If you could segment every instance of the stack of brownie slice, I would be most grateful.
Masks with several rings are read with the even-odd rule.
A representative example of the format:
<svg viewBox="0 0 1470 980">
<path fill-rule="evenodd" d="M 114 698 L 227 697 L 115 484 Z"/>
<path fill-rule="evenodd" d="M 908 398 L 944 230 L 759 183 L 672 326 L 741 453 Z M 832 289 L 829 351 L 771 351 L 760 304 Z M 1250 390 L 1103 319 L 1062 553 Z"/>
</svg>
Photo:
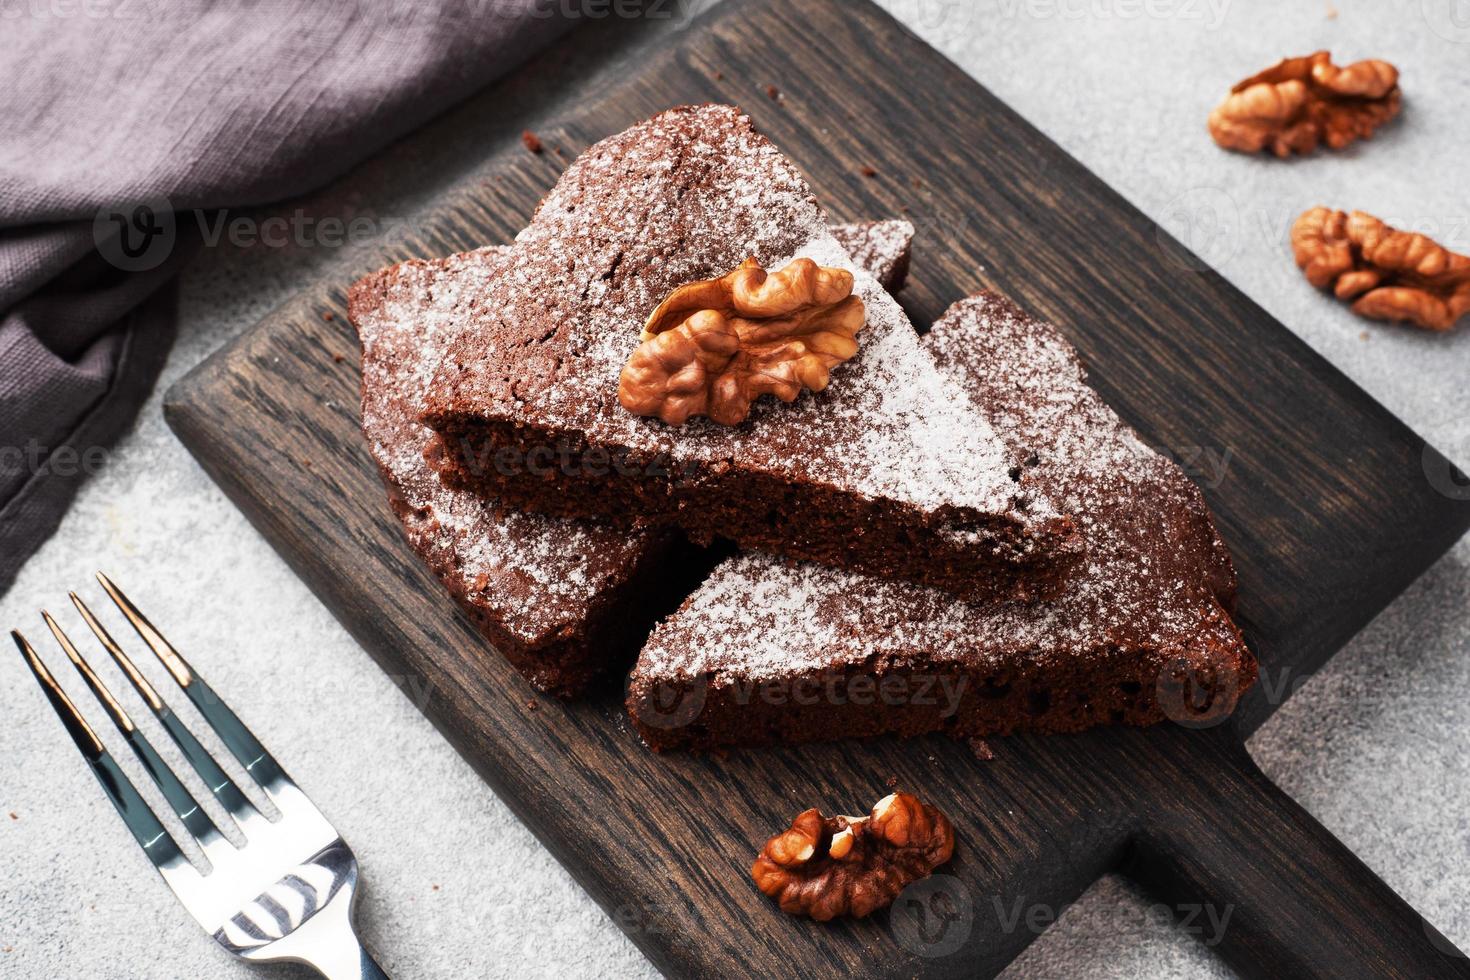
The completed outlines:
<svg viewBox="0 0 1470 980">
<path fill-rule="evenodd" d="M 631 527 L 640 522 L 677 527 L 701 544 L 720 536 L 747 547 L 935 585 L 971 597 L 1045 593 L 1081 548 L 1071 522 L 1025 484 L 988 420 L 934 364 L 900 306 L 874 278 L 852 264 L 798 170 L 734 108 L 709 106 L 673 110 L 595 145 L 570 166 L 491 275 L 439 299 L 461 326 L 431 381 L 423 419 L 444 438 L 439 474 L 446 483 L 519 508 Z M 852 271 L 867 315 L 859 351 L 824 392 L 787 404 L 765 398 L 742 424 L 728 427 L 700 417 L 678 428 L 630 413 L 618 399 L 619 379 L 651 311 L 671 292 L 688 283 L 719 278 L 751 257 L 773 270 L 798 257 Z"/>
<path fill-rule="evenodd" d="M 444 485 L 435 469 L 443 443 L 421 419 L 432 376 L 460 319 L 446 297 L 494 272 L 509 248 L 497 246 L 436 260 L 415 260 L 388 267 L 359 281 L 350 291 L 349 311 L 362 343 L 362 426 L 388 488 L 390 503 L 411 545 L 492 645 L 540 691 L 565 696 L 582 695 L 617 667 L 625 668 L 657 615 L 682 599 L 711 567 L 714 553 L 693 547 L 675 530 L 644 525 L 620 529 L 596 522 L 553 517 L 506 507 L 496 499 Z M 903 288 L 914 227 L 906 221 L 892 220 L 833 226 L 832 235 L 890 292 Z"/>
<path fill-rule="evenodd" d="M 1067 343 L 996 296 L 959 303 L 923 342 L 889 292 L 903 283 L 912 228 L 900 221 L 832 228 L 798 171 L 733 108 L 709 106 L 675 109 L 593 146 L 570 167 L 513 245 L 394 266 L 356 284 L 349 310 L 363 340 L 363 424 L 410 542 L 494 645 L 538 688 L 569 696 L 626 667 L 657 613 L 689 597 L 651 633 L 631 677 L 628 704 L 634 723 L 653 748 L 693 748 L 943 729 L 959 734 L 1074 730 L 1102 722 L 1154 723 L 1173 711 L 1227 710 L 1254 678 L 1254 663 L 1228 615 L 1234 574 L 1199 493 L 1172 464 L 1146 448 L 1091 391 Z M 856 357 L 834 369 L 829 387 L 786 404 L 765 398 L 735 427 L 697 418 L 678 428 L 627 412 L 617 401 L 618 378 L 653 307 L 682 284 L 718 278 L 752 256 L 772 270 L 799 256 L 851 272 L 868 316 Z M 715 540 L 746 549 L 710 571 Z"/>
</svg>

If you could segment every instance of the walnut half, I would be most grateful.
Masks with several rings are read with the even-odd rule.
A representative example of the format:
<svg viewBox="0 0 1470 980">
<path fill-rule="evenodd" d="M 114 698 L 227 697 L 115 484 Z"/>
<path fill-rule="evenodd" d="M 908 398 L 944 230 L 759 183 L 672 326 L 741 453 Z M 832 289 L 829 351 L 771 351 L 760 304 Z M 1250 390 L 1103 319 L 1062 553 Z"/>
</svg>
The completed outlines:
<svg viewBox="0 0 1470 980">
<path fill-rule="evenodd" d="M 751 874 L 762 893 L 777 899 L 783 912 L 825 921 L 844 914 L 861 918 L 892 903 L 907 885 L 925 877 L 952 857 L 955 839 L 951 823 L 942 813 L 908 793 L 894 793 L 877 803 L 868 817 L 824 816 L 815 808 L 799 814 L 788 829 L 769 839 L 752 866 Z"/>
<path fill-rule="evenodd" d="M 1223 148 L 1252 153 L 1269 148 L 1277 157 L 1313 153 L 1322 142 L 1337 150 L 1357 139 L 1366 139 L 1399 112 L 1401 99 L 1396 68 L 1387 62 L 1367 59 L 1342 68 L 1331 63 L 1329 52 L 1319 51 L 1306 57 L 1290 58 L 1234 86 L 1230 95 L 1209 116 L 1209 129 L 1214 140 Z"/>
<path fill-rule="evenodd" d="M 1347 213 L 1318 206 L 1303 213 L 1294 224 L 1290 235 L 1296 262 L 1313 286 L 1331 290 L 1339 299 L 1352 301 L 1352 311 L 1370 318 L 1411 322 L 1434 331 L 1445 331 L 1470 310 L 1470 257 L 1450 252 L 1424 235 L 1396 230 L 1363 211 Z"/>
<path fill-rule="evenodd" d="M 690 283 L 675 290 L 657 307 L 645 325 L 641 342 L 621 372 L 618 395 L 622 405 L 635 415 L 656 416 L 676 427 L 696 415 L 706 415 L 720 424 L 735 425 L 746 418 L 755 399 L 768 393 L 790 403 L 805 389 L 821 391 L 829 382 L 830 370 L 857 353 L 856 333 L 865 325 L 865 305 L 853 293 L 854 278 L 846 270 L 821 267 L 803 257 L 769 275 L 754 258 L 719 279 Z"/>
</svg>

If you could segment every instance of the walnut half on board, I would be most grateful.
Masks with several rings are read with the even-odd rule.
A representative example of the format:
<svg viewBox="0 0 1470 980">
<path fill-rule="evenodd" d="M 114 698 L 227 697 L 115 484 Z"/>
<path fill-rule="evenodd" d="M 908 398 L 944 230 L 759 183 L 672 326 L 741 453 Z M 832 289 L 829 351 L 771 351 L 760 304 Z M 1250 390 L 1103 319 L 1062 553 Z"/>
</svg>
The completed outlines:
<svg viewBox="0 0 1470 980">
<path fill-rule="evenodd" d="M 783 912 L 824 921 L 844 915 L 861 918 L 892 903 L 907 885 L 926 877 L 951 858 L 955 846 L 952 824 L 940 811 L 901 791 L 879 801 L 867 817 L 824 816 L 816 808 L 801 812 L 787 829 L 769 839 L 751 867 L 752 876 L 762 893 L 777 899 Z"/>
<path fill-rule="evenodd" d="M 856 334 L 867 322 L 863 301 L 853 294 L 854 278 L 847 270 L 822 267 L 802 257 L 769 275 L 753 258 L 719 279 L 690 283 L 676 289 L 653 312 L 643 330 L 641 342 L 620 373 L 618 396 L 622 405 L 633 414 L 658 417 L 677 427 L 694 415 L 705 415 L 722 425 L 734 425 L 746 419 L 755 400 L 766 393 L 791 403 L 804 389 L 819 391 L 827 386 L 832 368 L 856 355 Z"/>
<path fill-rule="evenodd" d="M 1317 206 L 1297 217 L 1290 235 L 1296 262 L 1313 286 L 1331 290 L 1337 298 L 1352 302 L 1353 311 L 1368 318 L 1410 322 L 1430 330 L 1447 331 L 1470 310 L 1470 257 L 1451 252 L 1424 235 L 1397 230 L 1361 210 L 1348 213 Z"/>
<path fill-rule="evenodd" d="M 1338 150 L 1357 139 L 1370 139 L 1376 129 L 1398 115 L 1401 102 L 1397 68 L 1381 60 L 1363 60 L 1342 68 L 1331 63 L 1329 52 L 1319 51 L 1306 57 L 1290 58 L 1235 85 L 1227 99 L 1211 113 L 1208 123 L 1213 140 L 1223 148 L 1250 153 L 1268 149 L 1282 159 L 1294 153 L 1311 154 L 1321 143 Z"/>
</svg>

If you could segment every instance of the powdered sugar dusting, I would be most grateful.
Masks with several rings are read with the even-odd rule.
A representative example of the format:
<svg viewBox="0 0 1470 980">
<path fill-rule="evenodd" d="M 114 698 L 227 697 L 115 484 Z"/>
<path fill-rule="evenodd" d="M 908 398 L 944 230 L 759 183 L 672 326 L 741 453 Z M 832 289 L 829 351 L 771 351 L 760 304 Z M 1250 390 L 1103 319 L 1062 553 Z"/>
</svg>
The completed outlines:
<svg viewBox="0 0 1470 980">
<path fill-rule="evenodd" d="M 516 260 L 493 294 L 482 297 L 480 313 L 518 341 L 500 353 L 477 350 L 471 341 L 455 347 L 430 398 L 430 413 L 442 421 L 460 414 L 549 431 L 582 433 L 593 443 L 658 455 L 672 464 L 733 462 L 792 481 L 828 484 L 872 500 L 884 499 L 963 527 L 1001 513 L 1024 525 L 1057 517 L 1058 510 L 1043 499 L 1029 500 L 1029 513 L 1019 512 L 1002 443 L 985 419 L 934 366 L 901 310 L 872 276 L 856 267 L 827 229 L 824 216 L 799 172 L 731 107 L 709 106 L 672 111 L 592 147 L 569 169 L 516 242 Z M 684 283 L 722 275 L 751 255 L 772 269 L 799 255 L 851 270 L 869 314 L 857 356 L 834 370 L 829 388 L 786 405 L 766 397 L 740 427 L 726 427 L 699 418 L 678 429 L 627 412 L 617 401 L 618 374 L 635 347 L 644 318 L 670 290 Z"/>
<path fill-rule="evenodd" d="M 907 221 L 894 219 L 883 221 L 833 227 L 831 232 L 856 265 L 866 269 L 887 289 L 891 290 L 900 285 L 908 265 L 908 245 L 915 233 L 914 225 Z"/>
<path fill-rule="evenodd" d="M 1090 652 L 1123 649 L 1169 652 L 1205 649 L 1244 650 L 1222 605 L 1234 592 L 1233 570 L 1197 490 L 1175 465 L 1145 446 L 1089 386 L 1074 350 L 1054 328 L 1032 319 L 998 296 L 980 296 L 955 305 L 925 341 L 946 373 L 961 383 L 976 404 L 996 406 L 992 420 L 1008 447 L 1030 461 L 1024 480 L 1039 485 L 1075 517 L 1087 546 L 1086 560 L 1068 575 L 1061 594 L 1050 601 L 981 607 L 957 601 L 940 590 L 755 554 L 741 555 L 722 564 L 680 610 L 655 629 L 635 673 L 654 678 L 709 674 L 716 685 L 740 679 L 774 679 L 858 662 L 876 670 L 917 662 L 982 668 L 1014 658 L 1086 657 Z"/>
<path fill-rule="evenodd" d="M 475 494 L 445 487 L 423 453 L 435 439 L 432 430 L 418 421 L 433 377 L 451 339 L 466 327 L 462 304 L 507 271 L 508 247 L 490 247 L 434 261 L 411 261 L 381 271 L 354 291 L 353 315 L 363 346 L 363 428 L 373 454 L 399 503 L 395 508 L 416 551 L 447 578 L 446 585 L 529 646 L 580 631 L 591 609 L 628 579 L 639 559 L 662 539 L 658 531 L 617 532 L 591 524 L 501 509 Z M 889 270 L 906 260 L 911 237 L 888 230 L 863 256 L 874 270 Z M 886 221 L 834 229 L 852 239 L 865 238 L 865 229 L 897 224 Z"/>
<path fill-rule="evenodd" d="M 472 604 L 483 606 L 499 626 L 531 646 L 581 627 L 597 597 L 626 580 L 644 549 L 651 545 L 651 531 L 618 532 L 596 525 L 498 509 L 492 501 L 444 487 L 423 453 L 435 434 L 418 421 L 432 377 L 446 346 L 464 324 L 455 312 L 461 297 L 483 288 L 486 282 L 503 273 L 506 249 L 489 248 L 432 262 L 408 262 L 385 271 L 380 303 L 359 305 L 353 310 L 363 347 L 363 427 L 372 452 L 399 501 L 398 513 L 416 550 L 451 580 L 445 583 Z"/>
</svg>

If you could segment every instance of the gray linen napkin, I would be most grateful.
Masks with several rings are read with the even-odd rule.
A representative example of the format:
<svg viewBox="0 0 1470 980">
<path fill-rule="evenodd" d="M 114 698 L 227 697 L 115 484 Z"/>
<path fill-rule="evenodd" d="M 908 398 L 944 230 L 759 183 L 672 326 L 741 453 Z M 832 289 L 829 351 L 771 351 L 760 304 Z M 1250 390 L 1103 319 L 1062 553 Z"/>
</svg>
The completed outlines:
<svg viewBox="0 0 1470 980">
<path fill-rule="evenodd" d="M 311 190 L 514 66 L 568 26 L 578 11 L 558 0 L 329 0 L 325 2 L 169 0 L 0 0 L 0 595 L 8 588 L 24 559 L 51 534 L 82 479 L 105 463 L 107 448 L 126 430 L 157 376 L 174 333 L 172 276 L 185 256 L 193 219 L 173 221 L 173 211 L 259 205 Z"/>
</svg>

